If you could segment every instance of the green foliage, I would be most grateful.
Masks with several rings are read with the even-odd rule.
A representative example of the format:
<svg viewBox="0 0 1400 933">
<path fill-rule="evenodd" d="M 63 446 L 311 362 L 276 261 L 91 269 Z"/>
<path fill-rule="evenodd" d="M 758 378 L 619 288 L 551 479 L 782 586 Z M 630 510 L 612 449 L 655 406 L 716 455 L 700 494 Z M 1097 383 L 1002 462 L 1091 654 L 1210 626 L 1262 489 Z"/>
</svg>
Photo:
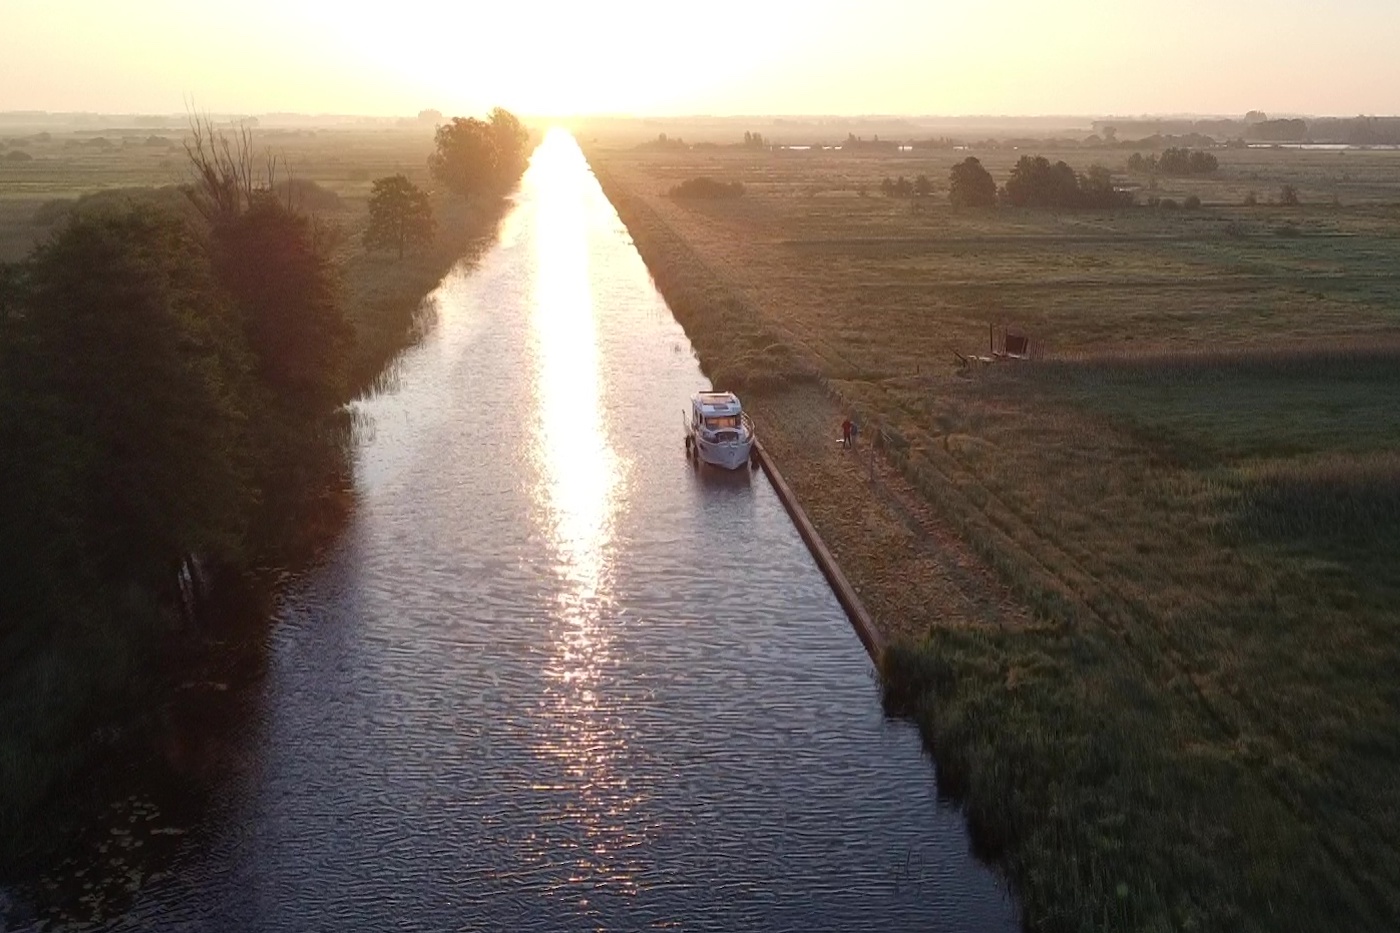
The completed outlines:
<svg viewBox="0 0 1400 933">
<path fill-rule="evenodd" d="M 30 222 L 37 227 L 52 227 L 74 216 L 86 216 L 104 213 L 120 213 L 134 205 L 147 205 L 172 214 L 182 213 L 190 208 L 187 196 L 179 186 L 169 185 L 160 187 L 133 187 L 93 192 L 74 199 L 53 199 L 45 202 L 34 211 Z"/>
<path fill-rule="evenodd" d="M 275 189 L 278 200 L 294 211 L 308 213 L 314 213 L 339 211 L 342 207 L 340 195 L 311 179 L 294 177 L 277 183 Z"/>
<path fill-rule="evenodd" d="M 881 190 L 884 197 L 901 198 L 907 198 L 914 195 L 914 185 L 905 177 L 901 175 L 895 181 L 886 176 L 881 182 Z"/>
<path fill-rule="evenodd" d="M 1114 189 L 1109 171 L 1099 166 L 1092 167 L 1087 175 L 1079 175 L 1063 161 L 1052 164 L 1043 156 L 1022 156 L 1016 164 L 1004 189 L 1005 199 L 1014 206 L 1021 207 L 1070 209 L 1079 208 L 1105 208 L 1125 206 L 1132 202 L 1132 194 Z"/>
<path fill-rule="evenodd" d="M 912 190 L 915 197 L 926 197 L 932 194 L 933 188 L 933 184 L 926 174 L 919 174 L 913 183 Z"/>
<path fill-rule="evenodd" d="M 214 269 L 218 281 L 238 309 L 258 378 L 274 395 L 318 416 L 331 410 L 343 400 L 348 378 L 348 362 L 354 338 L 338 304 L 334 268 L 315 240 L 311 223 L 270 196 L 261 196 L 243 214 L 214 226 Z"/>
<path fill-rule="evenodd" d="M 18 313 L 27 292 L 27 271 L 24 265 L 0 262 L 0 347 L 3 347 L 6 333 L 5 328 L 12 316 Z"/>
<path fill-rule="evenodd" d="M 498 182 L 504 189 L 512 186 L 525 169 L 528 159 L 529 133 L 515 115 L 501 107 L 496 107 L 491 111 L 489 122 L 497 155 Z"/>
<path fill-rule="evenodd" d="M 502 192 L 515 183 L 526 164 L 528 133 L 514 115 L 501 108 L 495 108 L 487 121 L 474 118 L 454 117 L 449 123 L 438 126 L 435 135 L 435 150 L 429 157 L 428 164 L 433 176 L 449 190 L 461 196 L 485 196 Z"/>
<path fill-rule="evenodd" d="M 36 810 L 85 759 L 94 724 L 104 724 L 156 678 L 155 664 L 180 607 L 179 572 L 194 556 L 211 569 L 236 569 L 270 540 L 277 521 L 295 522 L 297 503 L 320 493 L 343 465 L 341 404 L 347 399 L 353 335 L 342 313 L 325 230 L 294 210 L 308 193 L 327 205 L 334 194 L 309 183 L 280 185 L 254 171 L 249 133 L 229 139 L 204 121 L 187 147 L 197 182 L 189 188 L 118 192 L 45 205 L 45 222 L 60 228 L 21 264 L 0 269 L 0 598 L 0 864 L 43 842 L 34 833 Z"/>
<path fill-rule="evenodd" d="M 996 206 L 997 192 L 996 183 L 977 157 L 970 156 L 951 168 L 949 198 L 953 207 L 992 207 Z"/>
<path fill-rule="evenodd" d="M 374 182 L 369 203 L 369 222 L 364 234 L 364 243 L 367 249 L 397 249 L 398 257 L 402 259 L 406 244 L 422 246 L 431 242 L 435 227 L 431 201 L 427 194 L 409 181 L 406 176 L 399 174 L 378 179 Z"/>
<path fill-rule="evenodd" d="M 1172 147 L 1165 150 L 1160 157 L 1153 155 L 1145 157 L 1140 153 L 1135 153 L 1128 158 L 1127 167 L 1130 172 L 1179 176 L 1202 175 L 1213 174 L 1218 168 L 1218 158 L 1209 152 L 1181 147 Z"/>
<path fill-rule="evenodd" d="M 489 124 L 476 118 L 454 117 L 449 123 L 438 126 L 435 135 L 436 150 L 429 158 L 429 167 L 433 177 L 454 193 L 463 196 L 486 194 L 497 186 L 497 154 L 494 136 Z"/>
<path fill-rule="evenodd" d="M 741 197 L 745 191 L 741 182 L 735 181 L 726 183 L 706 176 L 700 176 L 685 181 L 672 187 L 669 192 L 670 197 L 681 199 L 724 199 Z"/>
<path fill-rule="evenodd" d="M 62 468 L 78 486 L 45 510 L 82 531 L 85 560 L 107 579 L 134 581 L 157 591 L 169 582 L 181 557 L 192 552 L 228 560 L 237 554 L 247 493 L 243 448 L 244 418 L 239 397 L 245 365 L 237 325 L 227 301 L 216 292 L 207 257 L 179 220 L 142 208 L 123 215 L 74 222 L 34 255 L 30 265 L 30 291 L 22 330 L 23 354 L 16 362 L 19 391 L 57 415 L 50 443 L 68 452 Z M 30 530 L 41 538 L 43 526 Z"/>
</svg>

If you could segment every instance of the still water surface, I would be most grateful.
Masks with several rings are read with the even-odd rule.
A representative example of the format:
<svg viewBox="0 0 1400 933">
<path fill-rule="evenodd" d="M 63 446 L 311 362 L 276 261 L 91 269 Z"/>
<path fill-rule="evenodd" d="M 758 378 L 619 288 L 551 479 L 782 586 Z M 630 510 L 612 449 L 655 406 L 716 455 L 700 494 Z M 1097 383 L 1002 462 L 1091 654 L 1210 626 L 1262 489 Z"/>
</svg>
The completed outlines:
<svg viewBox="0 0 1400 933">
<path fill-rule="evenodd" d="M 553 132 L 537 152 L 495 245 L 475 267 L 454 273 L 435 294 L 438 326 L 404 361 L 397 390 L 363 404 L 364 431 L 356 454 L 358 509 L 330 556 L 286 593 L 272 639 L 270 668 L 245 738 L 251 763 L 220 792 L 221 808 L 114 928 L 245 930 L 639 930 L 1013 930 L 1016 916 L 1001 884 L 971 856 L 961 815 L 937 799 L 934 774 L 912 725 L 883 718 L 869 661 L 762 474 L 698 474 L 683 457 L 679 418 L 690 392 L 705 385 L 690 348 L 571 137 Z"/>
</svg>

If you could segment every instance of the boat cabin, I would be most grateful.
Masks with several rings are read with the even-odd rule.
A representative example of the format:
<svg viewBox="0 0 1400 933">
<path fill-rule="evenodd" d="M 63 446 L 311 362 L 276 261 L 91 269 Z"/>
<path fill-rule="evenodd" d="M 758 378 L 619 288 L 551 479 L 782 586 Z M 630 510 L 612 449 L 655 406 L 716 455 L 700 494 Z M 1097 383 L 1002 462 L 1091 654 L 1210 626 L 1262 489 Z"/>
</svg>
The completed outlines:
<svg viewBox="0 0 1400 933">
<path fill-rule="evenodd" d="M 722 434 L 732 432 L 736 439 L 741 429 L 743 417 L 741 405 L 738 398 L 731 392 L 711 392 L 696 393 L 692 398 L 692 408 L 691 427 L 693 431 L 703 431 L 719 440 L 725 439 Z"/>
</svg>

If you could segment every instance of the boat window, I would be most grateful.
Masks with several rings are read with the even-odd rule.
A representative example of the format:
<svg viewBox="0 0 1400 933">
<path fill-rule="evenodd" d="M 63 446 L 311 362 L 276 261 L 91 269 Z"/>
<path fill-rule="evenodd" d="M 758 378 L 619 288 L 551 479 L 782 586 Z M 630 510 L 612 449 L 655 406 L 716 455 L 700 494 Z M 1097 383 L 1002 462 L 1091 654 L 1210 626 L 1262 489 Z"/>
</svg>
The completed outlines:
<svg viewBox="0 0 1400 933">
<path fill-rule="evenodd" d="M 735 428 L 739 427 L 740 419 L 736 414 L 731 416 L 712 416 L 706 419 L 706 426 L 714 429 L 727 428 Z"/>
</svg>

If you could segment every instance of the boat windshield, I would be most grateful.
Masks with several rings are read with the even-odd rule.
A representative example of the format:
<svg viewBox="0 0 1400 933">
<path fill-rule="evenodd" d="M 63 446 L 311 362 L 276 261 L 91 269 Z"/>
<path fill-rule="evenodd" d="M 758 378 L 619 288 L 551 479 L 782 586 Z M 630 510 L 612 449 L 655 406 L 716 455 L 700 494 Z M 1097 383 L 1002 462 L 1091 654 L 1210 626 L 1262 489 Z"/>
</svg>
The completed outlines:
<svg viewBox="0 0 1400 933">
<path fill-rule="evenodd" d="M 740 426 L 740 416 L 736 415 L 728 416 L 710 416 L 705 418 L 705 427 L 712 429 L 737 428 Z"/>
</svg>

